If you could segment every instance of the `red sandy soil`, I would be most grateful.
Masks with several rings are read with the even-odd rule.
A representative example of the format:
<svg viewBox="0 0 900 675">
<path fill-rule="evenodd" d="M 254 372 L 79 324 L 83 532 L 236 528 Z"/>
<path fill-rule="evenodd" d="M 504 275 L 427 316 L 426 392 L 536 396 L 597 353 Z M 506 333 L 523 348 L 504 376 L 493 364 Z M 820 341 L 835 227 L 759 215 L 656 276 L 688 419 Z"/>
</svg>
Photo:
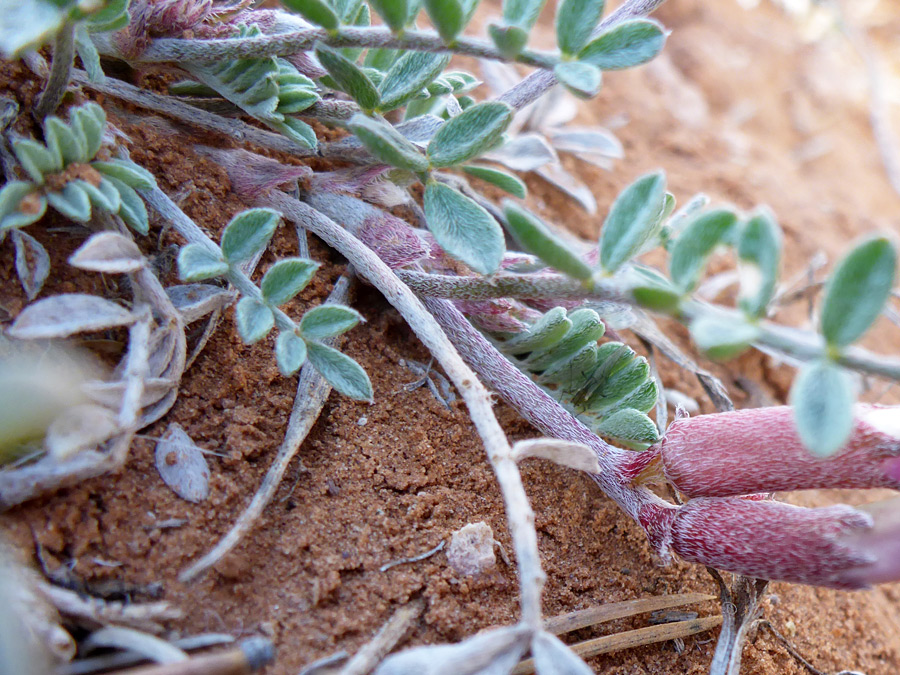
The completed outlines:
<svg viewBox="0 0 900 675">
<path fill-rule="evenodd" d="M 88 583 L 114 579 L 137 583 L 162 582 L 165 599 L 185 612 L 170 628 L 179 635 L 209 631 L 272 636 L 280 653 L 267 674 L 285 675 L 335 651 L 355 652 L 404 603 L 421 596 L 427 607 L 405 645 L 459 640 L 489 625 L 509 624 L 518 618 L 515 570 L 499 560 L 496 570 L 477 580 L 458 577 L 442 554 L 380 572 L 382 564 L 429 550 L 464 524 L 486 520 L 506 551 L 511 551 L 502 501 L 484 452 L 461 403 L 446 409 L 424 389 L 405 391 L 403 385 L 418 378 L 401 364 L 402 359 L 428 360 L 428 354 L 399 317 L 372 289 L 361 288 L 354 303 L 368 321 L 348 334 L 344 351 L 364 365 L 375 387 L 375 403 L 368 406 L 333 394 L 257 528 L 213 571 L 189 586 L 176 581 L 177 573 L 213 546 L 252 498 L 282 439 L 297 382 L 278 376 L 270 340 L 244 347 L 228 316 L 183 381 L 180 398 L 167 418 L 142 433 L 158 437 L 169 422 L 178 422 L 199 445 L 225 455 L 211 458 L 211 494 L 201 505 L 182 501 L 163 484 L 154 467 L 152 440 L 136 439 L 124 470 L 27 504 L 1 516 L 0 524 L 20 546 L 32 549 L 32 532 L 45 549 L 51 566 L 77 560 L 72 570 Z M 643 172 L 662 167 L 680 203 L 698 191 L 745 209 L 764 202 L 773 208 L 786 234 L 785 279 L 801 271 L 817 250 L 834 260 L 854 238 L 873 230 L 900 230 L 900 199 L 887 182 L 869 123 L 863 64 L 839 33 L 805 44 L 796 23 L 768 3 L 748 12 L 734 2 L 671 1 L 657 16 L 673 32 L 663 55 L 647 67 L 607 75 L 601 96 L 582 106 L 577 123 L 600 124 L 623 115 L 629 122 L 617 131 L 627 154 L 611 174 L 568 157 L 565 166 L 593 187 L 600 213 L 591 217 L 535 176 L 527 176 L 530 205 L 583 237 L 596 238 L 608 205 L 618 191 Z M 705 570 L 685 563 L 659 567 L 639 527 L 626 518 L 585 475 L 531 459 L 522 465 L 525 486 L 534 506 L 546 584 L 543 610 L 550 615 L 609 602 L 677 592 L 717 592 Z M 852 593 L 774 583 L 764 603 L 764 615 L 821 671 L 853 669 L 876 675 L 900 673 L 900 583 Z M 180 127 L 174 134 L 107 107 L 114 122 L 133 139 L 132 158 L 155 174 L 166 193 L 183 195 L 182 208 L 211 233 L 217 233 L 232 215 L 245 207 L 230 191 L 224 171 L 192 152 L 194 143 L 222 145 L 221 140 Z M 589 662 L 598 674 L 705 673 L 715 645 L 715 632 L 686 639 L 681 654 L 668 642 L 594 658 Z M 793 371 L 755 352 L 716 370 L 741 407 L 784 401 Z M 28 229 L 54 253 L 54 276 L 43 295 L 77 289 L 103 292 L 97 275 L 77 274 L 64 261 L 84 235 L 48 230 L 49 222 Z M 751 675 L 807 673 L 767 631 L 758 631 L 745 648 L 743 672 Z M 312 285 L 288 309 L 296 315 L 321 301 L 344 266 L 337 256 L 313 241 L 312 256 L 326 263 Z M 25 303 L 12 272 L 12 245 L 0 247 L 1 305 L 12 319 Z M 27 104 L 37 87 L 22 70 L 4 62 L 0 67 L 0 92 Z M 663 382 L 697 399 L 705 413 L 713 409 L 694 378 L 663 359 Z M 177 241 L 154 230 L 138 244 L 165 266 Z M 513 440 L 536 435 L 509 407 L 497 405 L 501 421 Z M 791 497 L 805 504 L 871 500 L 873 495 L 828 492 Z M 880 325 L 866 343 L 881 352 L 896 352 L 900 342 L 889 325 Z M 261 268 L 297 251 L 285 227 L 263 260 Z M 575 633 L 577 639 L 648 625 L 644 616 Z M 872 31 L 878 45 L 900 38 L 900 18 L 885 17 Z M 802 324 L 806 309 L 801 302 L 779 318 Z M 154 525 L 174 517 L 188 520 L 182 528 L 161 530 Z M 664 328 L 688 350 L 683 328 L 665 323 Z M 719 612 L 716 603 L 694 607 L 702 616 Z"/>
</svg>

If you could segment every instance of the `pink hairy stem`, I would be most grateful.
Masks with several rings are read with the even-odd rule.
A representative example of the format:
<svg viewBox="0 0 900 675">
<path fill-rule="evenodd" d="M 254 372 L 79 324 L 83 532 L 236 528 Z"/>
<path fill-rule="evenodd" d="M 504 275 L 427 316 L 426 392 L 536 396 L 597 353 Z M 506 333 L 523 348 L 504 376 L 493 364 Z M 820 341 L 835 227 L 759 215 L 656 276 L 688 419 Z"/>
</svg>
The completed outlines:
<svg viewBox="0 0 900 675">
<path fill-rule="evenodd" d="M 840 452 L 828 458 L 815 457 L 803 445 L 797 434 L 792 410 L 786 406 L 751 409 L 675 420 L 668 428 L 665 436 L 652 450 L 660 453 L 666 478 L 687 496 L 724 497 L 763 491 L 785 491 L 815 488 L 868 488 L 883 487 L 900 489 L 900 408 L 860 404 L 856 408 L 856 421 L 850 440 Z"/>
</svg>

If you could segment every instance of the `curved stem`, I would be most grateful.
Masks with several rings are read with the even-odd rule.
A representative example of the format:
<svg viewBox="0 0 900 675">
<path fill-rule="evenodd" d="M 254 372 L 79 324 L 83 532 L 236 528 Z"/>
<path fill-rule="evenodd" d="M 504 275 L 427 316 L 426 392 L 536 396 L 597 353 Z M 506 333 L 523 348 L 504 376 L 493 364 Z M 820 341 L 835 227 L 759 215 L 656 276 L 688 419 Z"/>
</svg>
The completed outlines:
<svg viewBox="0 0 900 675">
<path fill-rule="evenodd" d="M 506 58 L 490 43 L 462 36 L 448 46 L 434 31 L 406 31 L 399 36 L 385 27 L 343 27 L 333 32 L 320 27 L 253 38 L 236 38 L 203 40 L 155 39 L 136 61 L 151 62 L 217 61 L 222 59 L 257 58 L 288 55 L 311 50 L 317 42 L 334 47 L 382 48 L 434 52 L 446 52 L 495 60 L 514 61 L 539 68 L 552 69 L 558 60 L 554 55 L 525 50 L 513 59 Z M 106 52 L 113 46 L 108 42 L 98 46 Z"/>
<path fill-rule="evenodd" d="M 334 221 L 305 204 L 276 190 L 262 198 L 260 204 L 278 209 L 289 219 L 311 231 L 350 260 L 358 274 L 372 283 L 401 314 L 415 333 L 439 362 L 466 402 L 470 416 L 483 442 L 503 495 L 510 531 L 515 548 L 519 568 L 522 620 L 533 631 L 541 630 L 541 592 L 545 579 L 540 564 L 533 513 L 507 439 L 494 414 L 489 393 L 462 359 L 435 319 L 410 289 L 403 284 L 377 255 Z"/>
<path fill-rule="evenodd" d="M 53 42 L 52 61 L 48 80 L 33 110 L 34 116 L 39 122 L 56 110 L 61 102 L 70 81 L 75 53 L 75 24 L 71 22 L 66 22 L 57 34 Z"/>
</svg>

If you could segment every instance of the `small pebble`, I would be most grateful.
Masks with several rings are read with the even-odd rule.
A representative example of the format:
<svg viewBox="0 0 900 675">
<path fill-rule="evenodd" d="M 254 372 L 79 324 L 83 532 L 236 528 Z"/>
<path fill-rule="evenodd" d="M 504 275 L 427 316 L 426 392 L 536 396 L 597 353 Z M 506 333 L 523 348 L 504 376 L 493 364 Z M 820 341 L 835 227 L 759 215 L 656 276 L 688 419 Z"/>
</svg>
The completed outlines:
<svg viewBox="0 0 900 675">
<path fill-rule="evenodd" d="M 464 576 L 475 576 L 483 573 L 496 565 L 496 557 L 494 551 L 494 541 L 492 529 L 484 521 L 468 525 L 453 533 L 447 553 L 447 558 L 450 565 L 455 571 Z"/>
</svg>

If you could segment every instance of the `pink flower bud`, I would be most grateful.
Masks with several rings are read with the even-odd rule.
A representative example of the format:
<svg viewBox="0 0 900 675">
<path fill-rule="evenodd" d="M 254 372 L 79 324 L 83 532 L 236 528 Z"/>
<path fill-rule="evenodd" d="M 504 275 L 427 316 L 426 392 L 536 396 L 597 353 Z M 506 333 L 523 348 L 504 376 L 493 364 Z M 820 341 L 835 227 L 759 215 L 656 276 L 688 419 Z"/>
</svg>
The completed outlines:
<svg viewBox="0 0 900 675">
<path fill-rule="evenodd" d="M 296 179 L 310 176 L 312 172 L 310 167 L 285 164 L 270 158 L 240 149 L 223 150 L 204 146 L 195 146 L 196 152 L 211 159 L 227 170 L 233 191 L 247 201 L 252 201 L 280 185 Z"/>
<path fill-rule="evenodd" d="M 378 212 L 365 219 L 358 232 L 359 239 L 370 248 L 389 266 L 393 269 L 399 268 L 427 257 L 428 253 L 428 248 L 422 240 L 406 222 L 386 212 Z"/>
<path fill-rule="evenodd" d="M 873 526 L 876 522 L 871 515 L 846 505 L 817 508 L 804 508 L 777 502 L 735 498 L 697 498 L 679 508 L 671 529 L 671 548 L 685 560 L 752 577 L 845 589 L 865 588 L 872 583 L 900 579 L 900 526 L 894 505 L 893 522 L 886 530 L 892 546 L 884 556 L 877 546 L 886 536 Z"/>
<path fill-rule="evenodd" d="M 850 439 L 843 449 L 831 457 L 821 458 L 812 455 L 803 445 L 796 432 L 792 410 L 787 406 L 752 409 L 687 418 L 672 422 L 659 445 L 665 474 L 671 483 L 688 496 L 724 497 L 766 491 L 784 491 L 814 488 L 867 488 L 884 487 L 900 489 L 900 407 L 861 405 L 856 406 L 856 421 Z"/>
</svg>

